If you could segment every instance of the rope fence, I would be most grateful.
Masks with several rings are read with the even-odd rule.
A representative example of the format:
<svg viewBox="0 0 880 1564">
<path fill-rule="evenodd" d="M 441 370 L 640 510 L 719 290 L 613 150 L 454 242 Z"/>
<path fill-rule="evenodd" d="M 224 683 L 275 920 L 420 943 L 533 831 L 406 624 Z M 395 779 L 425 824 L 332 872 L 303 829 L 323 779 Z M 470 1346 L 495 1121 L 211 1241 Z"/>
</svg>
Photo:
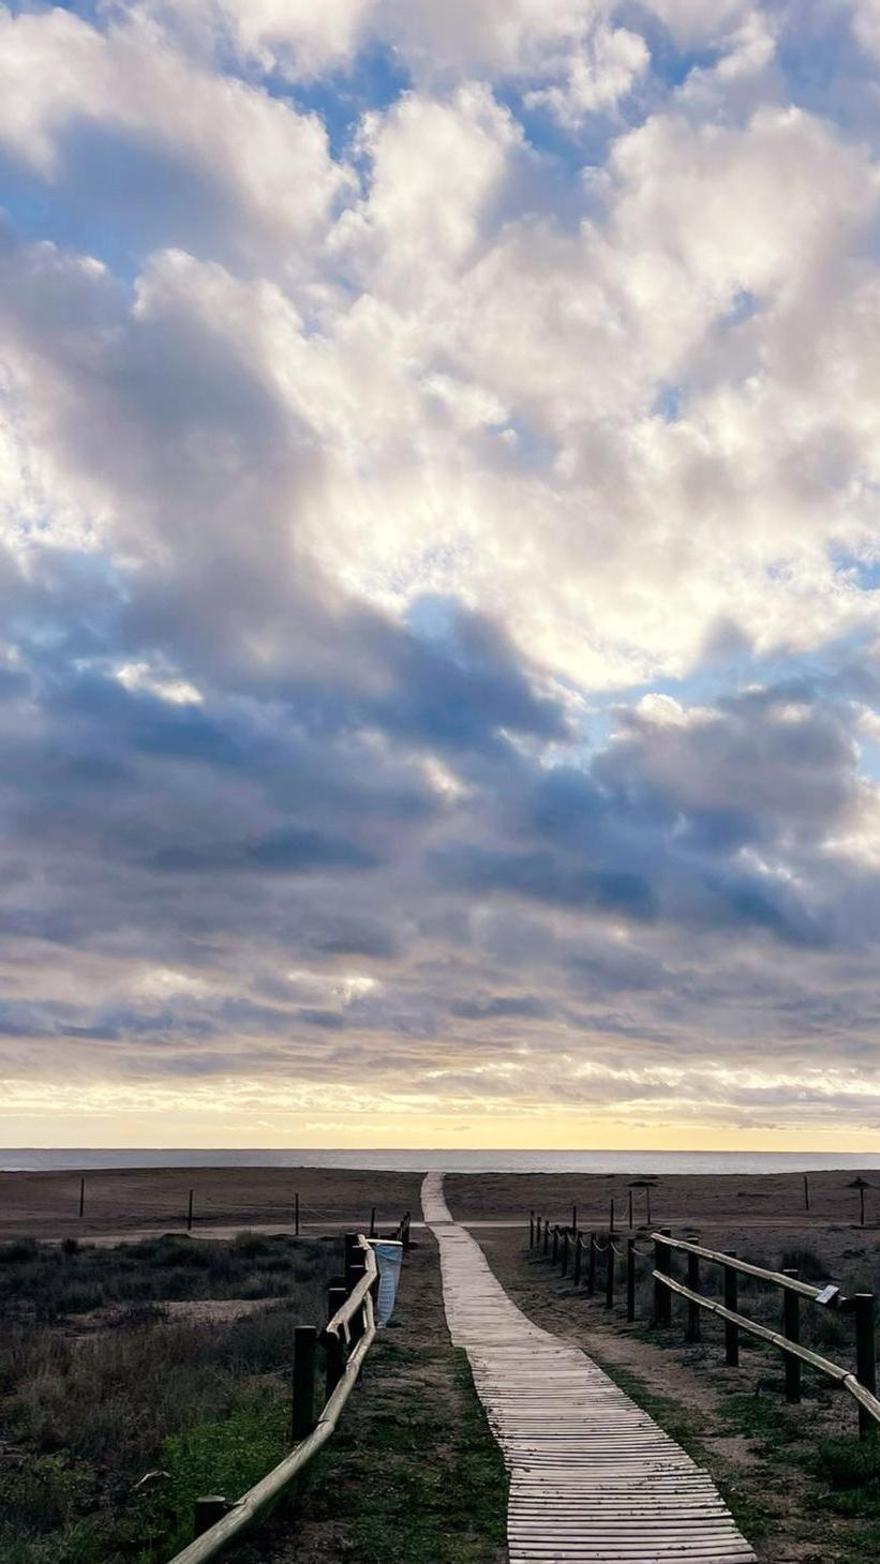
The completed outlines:
<svg viewBox="0 0 880 1564">
<path fill-rule="evenodd" d="M 590 1298 L 596 1294 L 599 1268 L 604 1272 L 605 1307 L 613 1309 L 619 1277 L 615 1260 L 623 1261 L 626 1321 L 632 1324 L 636 1318 L 638 1261 L 650 1261 L 653 1286 L 652 1324 L 662 1330 L 673 1326 L 672 1299 L 681 1298 L 686 1305 L 685 1340 L 689 1343 L 701 1342 L 701 1314 L 708 1313 L 724 1323 L 725 1363 L 738 1366 L 741 1333 L 777 1349 L 783 1355 L 785 1396 L 788 1403 L 800 1402 L 802 1367 L 807 1366 L 844 1390 L 857 1403 L 861 1438 L 876 1437 L 880 1423 L 880 1402 L 877 1398 L 875 1296 L 864 1291 L 845 1298 L 835 1282 L 819 1287 L 802 1280 L 794 1270 L 776 1271 L 740 1259 L 735 1255 L 672 1237 L 668 1228 L 650 1232 L 651 1249 L 640 1248 L 633 1233 L 626 1238 L 624 1249 L 615 1242 L 611 1226 L 606 1234 L 582 1231 L 575 1225 L 562 1227 L 531 1211 L 529 1217 L 529 1250 L 553 1264 Z M 819 1309 L 854 1316 L 855 1372 L 835 1362 L 801 1343 L 801 1306 L 804 1302 Z M 739 1312 L 738 1277 L 748 1276 L 782 1293 L 782 1330 L 775 1330 Z M 701 1264 L 721 1269 L 724 1303 L 706 1296 L 701 1288 Z M 673 1276 L 674 1256 L 680 1252 L 686 1258 L 686 1280 Z"/>
</svg>

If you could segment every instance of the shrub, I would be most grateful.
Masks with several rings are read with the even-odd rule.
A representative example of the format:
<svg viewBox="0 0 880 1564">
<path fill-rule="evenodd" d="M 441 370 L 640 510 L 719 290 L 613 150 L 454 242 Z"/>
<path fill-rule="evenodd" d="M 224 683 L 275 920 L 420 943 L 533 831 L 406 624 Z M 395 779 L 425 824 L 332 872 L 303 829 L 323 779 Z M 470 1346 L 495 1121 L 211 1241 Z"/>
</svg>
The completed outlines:
<svg viewBox="0 0 880 1564">
<path fill-rule="evenodd" d="M 834 1490 L 847 1489 L 880 1483 L 880 1443 L 873 1440 L 863 1442 L 855 1439 L 839 1438 L 821 1440 L 816 1447 L 814 1459 L 817 1473 L 825 1479 Z"/>
</svg>

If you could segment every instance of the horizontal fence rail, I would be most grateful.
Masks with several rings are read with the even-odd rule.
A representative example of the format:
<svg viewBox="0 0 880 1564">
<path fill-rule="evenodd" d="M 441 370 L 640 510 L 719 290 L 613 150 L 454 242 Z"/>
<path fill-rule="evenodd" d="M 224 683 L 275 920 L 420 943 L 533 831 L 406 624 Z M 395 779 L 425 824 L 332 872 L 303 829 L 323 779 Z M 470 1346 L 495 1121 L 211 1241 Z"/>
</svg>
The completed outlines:
<svg viewBox="0 0 880 1564">
<path fill-rule="evenodd" d="M 316 1330 L 306 1326 L 296 1331 L 292 1433 L 303 1438 L 281 1462 L 238 1500 L 231 1503 L 221 1496 L 208 1496 L 196 1502 L 195 1529 L 200 1534 L 171 1560 L 169 1564 L 204 1564 L 215 1558 L 273 1504 L 332 1435 L 376 1334 L 374 1298 L 378 1283 L 377 1261 L 366 1236 L 346 1235 L 346 1285 L 329 1288 L 331 1315 L 322 1335 L 326 1353 L 326 1401 L 316 1422 L 313 1417 Z"/>
<path fill-rule="evenodd" d="M 851 1396 L 858 1406 L 860 1436 L 876 1436 L 880 1425 L 880 1401 L 876 1395 L 875 1295 L 863 1292 L 844 1298 L 835 1283 L 820 1287 L 805 1282 L 793 1271 L 779 1271 L 759 1266 L 694 1242 L 673 1238 L 667 1229 L 649 1231 L 652 1250 L 640 1249 L 632 1231 L 622 1250 L 615 1241 L 613 1204 L 608 1227 L 603 1234 L 581 1232 L 576 1225 L 553 1224 L 533 1211 L 529 1213 L 529 1248 L 571 1277 L 576 1289 L 583 1283 L 588 1298 L 595 1296 L 599 1271 L 606 1308 L 613 1309 L 618 1275 L 617 1258 L 625 1262 L 625 1304 L 628 1323 L 636 1319 L 636 1262 L 652 1257 L 650 1276 L 654 1285 L 653 1324 L 661 1329 L 672 1325 L 672 1298 L 678 1296 L 687 1304 L 686 1341 L 701 1341 L 700 1316 L 705 1311 L 724 1323 L 726 1362 L 730 1367 L 739 1364 L 739 1333 L 747 1334 L 781 1351 L 785 1364 L 785 1399 L 796 1404 L 800 1399 L 800 1373 L 804 1365 L 825 1376 Z M 856 1371 L 836 1363 L 800 1343 L 800 1301 L 816 1307 L 854 1314 Z M 781 1292 L 783 1303 L 783 1328 L 777 1331 L 738 1312 L 738 1276 L 750 1276 Z M 722 1269 L 724 1303 L 706 1296 L 700 1289 L 700 1262 Z M 672 1276 L 673 1257 L 680 1252 L 688 1259 L 686 1283 Z"/>
</svg>

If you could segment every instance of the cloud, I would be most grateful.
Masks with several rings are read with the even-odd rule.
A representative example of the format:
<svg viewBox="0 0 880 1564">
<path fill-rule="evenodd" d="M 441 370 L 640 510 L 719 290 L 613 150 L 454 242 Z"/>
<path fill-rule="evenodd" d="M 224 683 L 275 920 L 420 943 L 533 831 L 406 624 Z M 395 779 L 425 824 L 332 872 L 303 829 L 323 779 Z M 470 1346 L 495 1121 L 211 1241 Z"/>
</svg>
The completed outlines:
<svg viewBox="0 0 880 1564">
<path fill-rule="evenodd" d="M 815 55 L 831 14 L 816 0 L 804 41 L 795 8 L 765 4 L 469 4 L 191 4 L 0 12 L 0 147 L 10 210 L 0 234 L 0 804 L 1 1068 L 9 1104 L 62 1103 L 74 1078 L 95 1115 L 128 1112 L 136 1088 L 165 1116 L 182 1075 L 200 1114 L 243 1122 L 270 1088 L 288 1139 L 321 1114 L 328 1087 L 351 1124 L 473 1123 L 475 1107 L 505 1125 L 569 1102 L 635 1124 L 815 1125 L 822 1103 L 849 1125 L 873 1124 L 880 855 L 877 628 L 877 125 L 866 106 L 856 128 Z M 870 71 L 870 7 L 858 6 L 837 47 L 851 81 Z"/>
</svg>

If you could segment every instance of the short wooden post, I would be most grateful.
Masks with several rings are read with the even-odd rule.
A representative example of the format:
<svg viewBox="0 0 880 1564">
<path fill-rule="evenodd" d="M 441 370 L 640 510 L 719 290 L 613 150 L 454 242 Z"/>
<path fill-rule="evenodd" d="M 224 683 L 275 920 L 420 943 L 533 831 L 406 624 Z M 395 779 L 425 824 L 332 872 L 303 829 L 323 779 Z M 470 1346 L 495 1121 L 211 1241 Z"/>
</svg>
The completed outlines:
<svg viewBox="0 0 880 1564">
<path fill-rule="evenodd" d="M 628 1226 L 631 1231 L 633 1227 L 633 1194 L 631 1188 L 628 1192 Z"/>
<path fill-rule="evenodd" d="M 578 1227 L 578 1208 L 575 1203 L 572 1207 L 572 1218 L 571 1227 L 575 1236 L 577 1235 Z"/>
<path fill-rule="evenodd" d="M 558 1261 L 559 1241 L 559 1231 L 558 1224 L 554 1224 L 553 1230 L 551 1262 L 554 1266 Z"/>
<path fill-rule="evenodd" d="M 578 1233 L 575 1239 L 573 1270 L 573 1282 L 576 1287 L 580 1284 L 582 1267 L 583 1253 L 583 1242 L 580 1234 Z"/>
<path fill-rule="evenodd" d="M 193 1524 L 194 1538 L 202 1535 L 225 1516 L 232 1506 L 224 1496 L 218 1495 L 207 1495 L 199 1497 L 195 1501 L 193 1511 Z"/>
<path fill-rule="evenodd" d="M 193 1209 L 194 1191 L 190 1188 L 188 1196 L 187 1231 L 191 1233 L 193 1225 Z"/>
<path fill-rule="evenodd" d="M 787 1339 L 795 1343 L 800 1342 L 800 1297 L 793 1289 L 785 1288 L 783 1300 L 783 1332 Z M 801 1364 L 799 1358 L 785 1352 L 785 1396 L 787 1403 L 798 1404 L 801 1398 Z M 794 1269 L 785 1269 L 782 1274 L 796 1279 L 799 1273 Z"/>
<path fill-rule="evenodd" d="M 342 1336 L 335 1333 L 325 1334 L 326 1362 L 326 1400 L 331 1396 L 343 1374 L 345 1366 L 345 1346 Z M 328 1322 L 347 1300 L 348 1294 L 346 1287 L 335 1283 L 328 1288 Z"/>
<path fill-rule="evenodd" d="M 589 1296 L 593 1296 L 595 1292 L 596 1270 L 596 1242 L 595 1233 L 591 1231 L 589 1239 L 587 1292 Z"/>
<path fill-rule="evenodd" d="M 615 1231 L 615 1204 L 614 1199 L 612 1196 L 610 1200 L 609 1223 L 609 1235 L 613 1238 Z"/>
<path fill-rule="evenodd" d="M 350 1339 L 351 1346 L 355 1344 L 361 1339 L 366 1327 L 365 1313 L 363 1303 L 353 1314 L 349 1323 Z M 355 1277 L 355 1285 L 365 1274 L 365 1267 L 361 1266 L 360 1275 Z"/>
<path fill-rule="evenodd" d="M 543 1243 L 543 1253 L 546 1257 L 548 1253 L 549 1241 L 549 1219 L 545 1218 L 544 1222 Z"/>
<path fill-rule="evenodd" d="M 294 1197 L 294 1233 L 297 1238 L 300 1234 L 300 1201 L 299 1194 L 297 1191 Z"/>
<path fill-rule="evenodd" d="M 633 1322 L 635 1318 L 635 1278 L 636 1274 L 635 1259 L 635 1240 L 632 1236 L 627 1239 L 626 1272 L 626 1317 L 628 1322 Z"/>
<path fill-rule="evenodd" d="M 606 1285 L 605 1308 L 612 1309 L 614 1302 L 615 1272 L 615 1249 L 610 1234 L 606 1254 L 607 1258 L 606 1269 Z"/>
<path fill-rule="evenodd" d="M 569 1230 L 565 1229 L 563 1233 L 562 1242 L 561 1267 L 561 1272 L 563 1276 L 567 1275 L 568 1270 L 570 1239 Z"/>
<path fill-rule="evenodd" d="M 530 1249 L 534 1248 L 535 1238 L 535 1215 L 533 1210 L 530 1210 L 529 1217 L 529 1247 Z"/>
<path fill-rule="evenodd" d="M 376 1206 L 371 1207 L 369 1230 L 369 1237 L 375 1237 L 376 1231 Z"/>
<path fill-rule="evenodd" d="M 363 1267 L 362 1255 L 357 1232 L 349 1232 L 344 1235 L 344 1265 L 345 1285 L 350 1293 L 354 1284 L 353 1275 L 358 1266 Z"/>
<path fill-rule="evenodd" d="M 655 1323 L 659 1328 L 671 1325 L 671 1294 L 662 1281 L 655 1277 L 654 1290 L 654 1311 Z M 670 1252 L 667 1246 L 655 1237 L 654 1244 L 654 1269 L 662 1275 L 671 1274 L 671 1263 Z M 661 1229 L 662 1234 L 669 1236 L 669 1229 Z"/>
<path fill-rule="evenodd" d="M 311 1434 L 314 1425 L 314 1411 L 317 1329 L 312 1326 L 297 1326 L 294 1331 L 294 1349 L 292 1379 L 291 1442 L 295 1443 Z"/>
<path fill-rule="evenodd" d="M 698 1304 L 688 1300 L 686 1339 L 687 1343 L 698 1343 L 701 1339 L 701 1310 Z M 691 1291 L 700 1293 L 700 1261 L 698 1255 L 688 1252 L 687 1257 L 687 1279 L 686 1284 Z"/>
<path fill-rule="evenodd" d="M 854 1298 L 856 1338 L 856 1373 L 858 1381 L 872 1394 L 876 1394 L 875 1301 L 874 1295 L 869 1293 L 857 1293 Z M 876 1437 L 878 1431 L 878 1425 L 866 1410 L 859 1406 L 859 1426 L 860 1438 Z"/>
<path fill-rule="evenodd" d="M 810 1210 L 810 1197 L 808 1176 L 804 1173 L 803 1178 L 804 1204 L 805 1209 L 808 1213 Z"/>
<path fill-rule="evenodd" d="M 732 1312 L 738 1312 L 738 1272 L 733 1266 L 724 1265 L 724 1306 Z M 731 1321 L 725 1321 L 725 1358 L 727 1366 L 739 1366 L 739 1327 Z M 730 1252 L 730 1257 L 735 1259 L 735 1252 Z"/>
<path fill-rule="evenodd" d="M 81 1177 L 80 1183 L 79 1206 L 79 1218 L 82 1219 L 84 1215 L 85 1189 L 85 1178 Z"/>
</svg>

